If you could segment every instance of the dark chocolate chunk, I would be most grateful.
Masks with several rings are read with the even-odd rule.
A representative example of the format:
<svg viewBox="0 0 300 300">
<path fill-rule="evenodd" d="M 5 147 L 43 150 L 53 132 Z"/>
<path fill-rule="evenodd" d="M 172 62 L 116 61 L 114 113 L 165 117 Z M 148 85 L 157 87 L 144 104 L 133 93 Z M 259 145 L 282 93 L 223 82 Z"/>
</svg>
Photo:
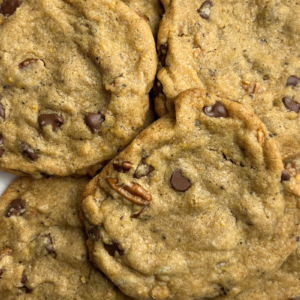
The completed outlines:
<svg viewBox="0 0 300 300">
<path fill-rule="evenodd" d="M 158 58 L 160 66 L 160 67 L 164 67 L 165 66 L 165 62 L 167 55 L 168 47 L 168 43 L 166 43 L 160 46 L 160 48 Z"/>
<path fill-rule="evenodd" d="M 219 101 L 217 101 L 214 105 L 210 107 L 208 106 L 203 107 L 203 111 L 207 116 L 217 118 L 222 118 L 220 117 L 226 118 L 229 116 L 227 111 L 224 105 Z"/>
<path fill-rule="evenodd" d="M 285 181 L 289 181 L 291 176 L 290 175 L 287 171 L 283 170 L 281 177 L 281 182 Z"/>
<path fill-rule="evenodd" d="M 300 106 L 297 102 L 293 101 L 290 97 L 286 97 L 282 98 L 282 101 L 285 106 L 287 110 L 292 111 L 298 113 L 300 108 Z"/>
<path fill-rule="evenodd" d="M 153 91 L 153 96 L 156 97 L 161 93 L 163 93 L 163 84 L 162 86 L 161 82 L 156 79 L 154 84 Z"/>
<path fill-rule="evenodd" d="M 21 282 L 24 286 L 25 285 L 27 281 L 27 278 L 25 274 L 23 273 L 22 275 Z"/>
<path fill-rule="evenodd" d="M 38 61 L 38 59 L 26 59 L 26 60 L 19 64 L 19 68 L 22 69 L 33 63 L 34 63 Z"/>
<path fill-rule="evenodd" d="M 26 206 L 25 202 L 21 199 L 14 199 L 10 204 L 5 214 L 5 217 L 8 218 L 12 216 L 20 216 L 24 215 L 24 214 L 26 210 Z"/>
<path fill-rule="evenodd" d="M 20 6 L 20 4 L 19 0 L 3 0 L 1 5 L 0 6 L 0 14 L 4 15 L 6 17 L 13 15 L 18 7 Z"/>
<path fill-rule="evenodd" d="M 2 157 L 4 153 L 3 142 L 3 137 L 0 133 L 0 159 Z"/>
<path fill-rule="evenodd" d="M 94 227 L 88 231 L 88 234 L 92 235 L 92 237 L 95 242 L 99 240 L 100 239 L 100 235 L 99 228 L 96 226 Z"/>
<path fill-rule="evenodd" d="M 206 1 L 205 1 L 197 11 L 202 18 L 206 20 L 209 20 L 210 15 L 211 11 L 211 8 L 213 5 L 212 1 L 208 0 Z"/>
<path fill-rule="evenodd" d="M 114 256 L 115 252 L 118 252 L 121 257 L 124 253 L 124 249 L 120 248 L 120 243 L 118 241 L 114 240 L 112 240 L 112 244 L 105 244 L 104 242 L 104 247 L 109 254 L 109 255 Z"/>
<path fill-rule="evenodd" d="M 0 119 L 1 117 L 4 121 L 5 119 L 5 110 L 4 106 L 0 103 Z"/>
<path fill-rule="evenodd" d="M 38 117 L 38 122 L 40 126 L 41 130 L 44 126 L 51 125 L 52 127 L 53 132 L 55 131 L 64 124 L 64 119 L 56 114 L 43 114 Z"/>
<path fill-rule="evenodd" d="M 184 177 L 183 178 L 182 172 L 180 169 L 176 169 L 172 174 L 170 180 L 171 185 L 176 191 L 183 192 L 190 188 L 191 185 L 190 180 Z"/>
<path fill-rule="evenodd" d="M 143 212 L 149 208 L 149 206 L 144 206 L 139 212 L 131 215 L 131 218 L 138 218 Z"/>
<path fill-rule="evenodd" d="M 287 88 L 289 86 L 297 86 L 295 85 L 300 84 L 300 79 L 294 76 L 290 76 L 287 80 L 286 84 Z"/>
<path fill-rule="evenodd" d="M 50 233 L 44 236 L 47 238 L 47 243 L 45 244 L 45 248 L 48 252 L 49 254 L 56 253 L 56 252 L 53 245 L 53 240 L 51 235 Z"/>
<path fill-rule="evenodd" d="M 30 159 L 34 161 L 38 159 L 38 156 L 34 151 L 27 143 L 23 143 L 21 146 L 22 150 L 22 153 Z"/>
<path fill-rule="evenodd" d="M 92 133 L 94 133 L 98 132 L 101 126 L 102 122 L 106 121 L 105 120 L 105 115 L 104 115 L 99 112 L 100 113 L 87 113 L 85 116 L 85 121 L 88 127 L 91 129 Z"/>
<path fill-rule="evenodd" d="M 120 164 L 117 160 L 113 162 L 113 166 L 114 168 L 117 172 L 121 172 L 125 173 L 129 171 L 131 169 L 132 165 L 131 163 L 127 161 L 122 161 Z"/>
<path fill-rule="evenodd" d="M 144 159 L 142 159 L 136 169 L 134 174 L 134 178 L 139 179 L 144 176 L 146 176 L 153 172 L 154 170 L 154 169 L 151 165 L 147 165 L 144 161 Z"/>
</svg>

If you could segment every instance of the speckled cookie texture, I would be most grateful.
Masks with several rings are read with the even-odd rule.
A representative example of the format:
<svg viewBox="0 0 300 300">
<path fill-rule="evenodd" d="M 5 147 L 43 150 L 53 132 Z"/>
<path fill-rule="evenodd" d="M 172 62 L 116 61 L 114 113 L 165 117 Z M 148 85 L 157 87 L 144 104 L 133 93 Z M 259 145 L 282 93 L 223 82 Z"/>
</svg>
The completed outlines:
<svg viewBox="0 0 300 300">
<path fill-rule="evenodd" d="M 38 177 L 42 173 L 64 176 L 76 173 L 83 174 L 89 172 L 89 167 L 113 158 L 119 151 L 127 146 L 142 129 L 152 121 L 149 112 L 149 101 L 148 93 L 152 86 L 156 70 L 157 61 L 154 40 L 149 26 L 139 15 L 122 2 L 117 0 L 40 0 L 6 1 L 1 3 L 0 50 L 0 168 L 18 171 Z M 8 6 L 12 3 L 17 3 L 13 12 Z"/>
<path fill-rule="evenodd" d="M 88 259 L 88 255 L 85 243 L 85 235 L 78 214 L 78 201 L 85 186 L 89 182 L 87 178 L 76 179 L 67 177 L 63 178 L 54 177 L 37 180 L 28 177 L 19 179 L 12 183 L 0 199 L 0 298 L 4 300 L 27 299 L 65 299 L 69 300 L 112 299 L 127 299 L 124 295 L 115 289 L 111 282 L 98 271 Z"/>
<path fill-rule="evenodd" d="M 300 299 L 300 247 L 298 246 L 298 249 L 291 254 L 278 271 L 266 280 L 262 280 L 260 284 L 254 288 L 243 292 L 233 299 L 236 300 L 296 300 Z M 300 182 L 296 178 L 297 175 L 286 174 L 283 182 L 286 204 L 288 208 L 298 207 L 298 222 L 300 222 Z M 295 239 L 298 240 L 298 245 L 300 239 L 300 225 L 295 234 Z M 288 169 L 292 174 L 290 165 L 289 165 Z M 286 165 L 285 166 L 287 171 Z"/>
<path fill-rule="evenodd" d="M 155 38 L 156 39 L 160 21 L 164 12 L 163 7 L 160 0 L 122 0 L 122 2 L 126 3 L 131 9 L 137 12 L 139 16 L 145 20 L 148 23 Z"/>
<path fill-rule="evenodd" d="M 160 69 L 155 87 L 156 105 L 157 112 L 161 116 L 172 110 L 174 105 L 174 98 L 182 91 L 194 87 L 204 88 L 217 95 L 243 104 L 254 111 L 274 136 L 284 160 L 300 154 L 300 118 L 299 114 L 300 102 L 300 51 L 298 46 L 300 38 L 300 7 L 297 1 L 283 0 L 240 0 L 236 1 L 230 0 L 223 1 L 205 0 L 163 0 L 166 12 L 159 29 L 157 49 L 159 53 Z"/>
<path fill-rule="evenodd" d="M 89 238 L 87 242 L 92 260 L 125 294 L 140 299 L 203 299 L 215 297 L 229 298 L 259 283 L 261 279 L 273 273 L 298 245 L 295 235 L 299 226 L 296 207 L 286 207 L 281 180 L 283 169 L 280 154 L 273 139 L 257 116 L 240 104 L 217 97 L 202 90 L 196 89 L 182 92 L 175 101 L 176 114 L 171 113 L 157 121 L 145 130 L 122 152 L 104 168 L 100 174 L 91 181 L 85 190 L 81 204 L 81 213 Z"/>
</svg>

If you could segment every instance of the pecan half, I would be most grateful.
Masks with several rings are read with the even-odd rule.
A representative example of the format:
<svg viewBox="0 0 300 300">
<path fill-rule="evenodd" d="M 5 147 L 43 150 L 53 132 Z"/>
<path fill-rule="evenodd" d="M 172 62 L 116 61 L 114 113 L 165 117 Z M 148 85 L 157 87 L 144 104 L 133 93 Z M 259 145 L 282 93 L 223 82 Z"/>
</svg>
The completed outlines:
<svg viewBox="0 0 300 300">
<path fill-rule="evenodd" d="M 8 255 L 12 255 L 12 249 L 9 247 L 7 247 L 3 249 L 0 251 L 0 260 L 4 257 Z"/>
<path fill-rule="evenodd" d="M 106 179 L 111 188 L 126 199 L 134 203 L 139 205 L 144 206 L 148 205 L 151 200 L 152 202 L 152 197 L 150 193 L 146 191 L 143 187 L 138 184 L 134 183 L 132 183 L 128 186 L 118 185 L 118 180 L 114 178 L 108 178 Z"/>
</svg>

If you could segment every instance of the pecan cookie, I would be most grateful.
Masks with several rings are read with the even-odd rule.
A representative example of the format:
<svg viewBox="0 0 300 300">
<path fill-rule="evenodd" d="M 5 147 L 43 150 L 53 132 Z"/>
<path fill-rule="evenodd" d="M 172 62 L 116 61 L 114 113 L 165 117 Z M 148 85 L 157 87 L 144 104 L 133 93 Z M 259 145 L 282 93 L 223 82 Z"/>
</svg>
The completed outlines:
<svg viewBox="0 0 300 300">
<path fill-rule="evenodd" d="M 79 299 L 126 299 L 120 292 L 114 290 L 114 286 L 89 262 L 85 242 L 85 235 L 77 212 L 78 208 L 78 201 L 84 188 L 88 181 L 86 178 L 77 179 L 68 177 L 64 178 L 51 177 L 38 180 L 27 177 L 23 177 L 13 182 L 0 199 L 0 291 L 1 299 L 66 299 L 70 300 Z"/>
<path fill-rule="evenodd" d="M 156 107 L 157 113 L 161 116 L 173 109 L 174 99 L 181 91 L 195 87 L 204 88 L 218 96 L 242 103 L 252 109 L 265 124 L 277 142 L 280 152 L 284 159 L 300 154 L 300 117 L 299 113 L 300 105 L 300 53 L 298 45 L 300 41 L 300 6 L 295 1 L 265 0 L 256 1 L 252 0 L 225 1 L 203 0 L 163 0 L 166 12 L 160 26 L 158 37 L 159 65 L 158 80 L 155 85 Z"/>
<path fill-rule="evenodd" d="M 145 130 L 122 152 L 104 168 L 100 174 L 91 181 L 85 190 L 81 204 L 81 215 L 87 230 L 90 255 L 94 263 L 126 294 L 138 299 L 201 299 L 219 296 L 231 297 L 259 282 L 260 278 L 276 270 L 297 245 L 294 235 L 297 225 L 294 215 L 295 208 L 287 212 L 282 194 L 281 178 L 283 169 L 280 154 L 273 139 L 269 135 L 264 124 L 250 111 L 240 104 L 217 97 L 202 90 L 196 89 L 181 93 L 175 101 L 176 115 L 171 113 L 151 125 Z"/>
<path fill-rule="evenodd" d="M 146 22 L 125 4 L 117 0 L 91 0 L 87 2 L 82 0 L 28 0 L 20 1 L 4 0 L 1 5 L 0 12 L 4 21 L 0 29 L 0 168 L 28 174 L 38 177 L 42 173 L 64 176 L 76 173 L 86 174 L 91 166 L 101 163 L 112 158 L 130 143 L 139 132 L 152 121 L 149 111 L 149 100 L 148 93 L 152 86 L 156 70 L 157 61 L 154 40 L 150 28 Z M 16 3 L 15 10 L 11 9 L 11 3 Z"/>
</svg>

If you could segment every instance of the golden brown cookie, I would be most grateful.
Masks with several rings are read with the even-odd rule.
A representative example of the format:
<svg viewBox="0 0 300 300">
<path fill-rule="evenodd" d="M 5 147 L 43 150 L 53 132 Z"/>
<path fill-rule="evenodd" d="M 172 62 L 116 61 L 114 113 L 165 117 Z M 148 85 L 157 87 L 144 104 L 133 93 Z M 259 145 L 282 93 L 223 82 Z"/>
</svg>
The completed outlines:
<svg viewBox="0 0 300 300">
<path fill-rule="evenodd" d="M 280 155 L 275 142 L 257 116 L 240 104 L 220 98 L 203 90 L 195 89 L 180 93 L 175 102 L 176 114 L 168 114 L 149 126 L 122 152 L 104 168 L 100 174 L 91 181 L 85 190 L 81 205 L 81 216 L 89 236 L 88 243 L 91 259 L 124 293 L 138 299 L 202 299 L 220 296 L 229 298 L 259 283 L 261 279 L 273 273 L 297 246 L 294 236 L 297 229 L 296 209 L 286 207 L 281 180 L 283 168 Z"/>
<path fill-rule="evenodd" d="M 149 105 L 148 93 L 152 86 L 156 70 L 157 61 L 153 35 L 147 23 L 125 4 L 118 0 L 91 0 L 87 2 L 82 0 L 43 0 L 39 1 L 25 0 L 21 2 L 7 0 L 2 3 L 0 11 L 3 21 L 0 32 L 0 168 L 26 173 L 39 178 L 42 173 L 64 176 L 74 174 L 87 174 L 91 167 L 113 158 L 119 151 L 129 144 L 140 131 L 152 121 Z M 6 8 L 11 2 L 18 3 L 18 7 L 7 16 Z"/>
</svg>

